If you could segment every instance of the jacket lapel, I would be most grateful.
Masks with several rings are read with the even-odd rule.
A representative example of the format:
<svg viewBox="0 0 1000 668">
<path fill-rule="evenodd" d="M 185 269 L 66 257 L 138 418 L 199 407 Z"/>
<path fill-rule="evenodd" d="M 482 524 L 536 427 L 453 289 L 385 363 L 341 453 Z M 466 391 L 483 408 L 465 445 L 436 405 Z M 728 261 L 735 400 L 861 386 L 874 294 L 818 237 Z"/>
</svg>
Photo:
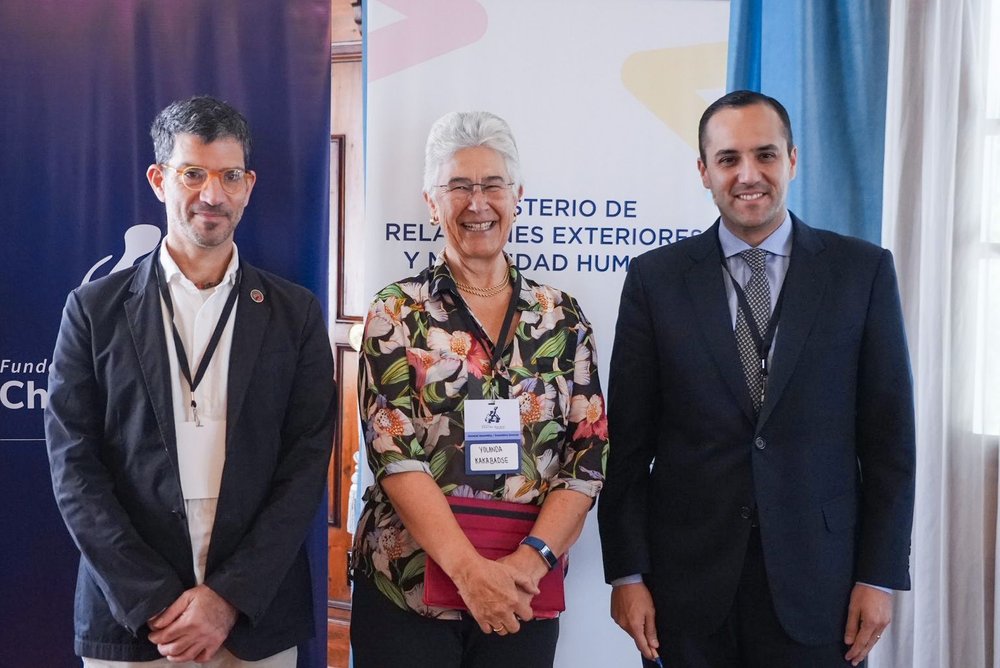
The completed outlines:
<svg viewBox="0 0 1000 668">
<path fill-rule="evenodd" d="M 822 254 L 824 246 L 818 235 L 793 214 L 793 241 L 791 258 L 783 286 L 784 293 L 778 329 L 776 335 L 768 384 L 758 423 L 758 429 L 765 423 L 781 396 L 794 370 L 803 347 L 819 312 L 823 296 L 830 279 L 829 267 Z"/>
<path fill-rule="evenodd" d="M 688 291 L 691 298 L 698 325 L 721 376 L 735 399 L 750 421 L 754 422 L 754 413 L 735 339 L 722 272 L 722 261 L 718 243 L 718 227 L 721 221 L 717 220 L 711 228 L 697 237 L 697 242 L 689 245 L 688 253 L 692 263 L 685 276 Z"/>
<path fill-rule="evenodd" d="M 233 429 L 238 422 L 245 398 L 262 344 L 271 313 L 270 301 L 258 271 L 247 263 L 241 260 L 242 277 L 237 300 L 236 317 L 234 325 L 227 386 L 227 428 L 226 447 L 228 452 L 231 446 Z M 256 301 L 253 297 L 258 297 L 261 301 Z"/>
<path fill-rule="evenodd" d="M 132 296 L 126 300 L 124 305 L 130 332 L 151 405 L 158 424 L 159 430 L 178 480 L 180 476 L 177 461 L 176 440 L 172 400 L 169 363 L 162 310 L 155 268 L 159 255 L 159 246 L 140 263 L 132 282 Z"/>
</svg>

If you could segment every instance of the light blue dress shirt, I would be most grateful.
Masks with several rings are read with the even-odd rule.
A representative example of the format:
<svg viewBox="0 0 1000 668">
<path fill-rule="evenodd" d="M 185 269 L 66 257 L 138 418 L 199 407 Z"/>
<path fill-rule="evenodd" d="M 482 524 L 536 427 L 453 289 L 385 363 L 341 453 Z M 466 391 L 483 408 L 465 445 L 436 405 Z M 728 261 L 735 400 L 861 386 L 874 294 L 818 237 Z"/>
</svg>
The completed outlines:
<svg viewBox="0 0 1000 668">
<path fill-rule="evenodd" d="M 787 212 L 785 218 L 781 225 L 757 247 L 766 251 L 765 267 L 770 289 L 771 305 L 772 313 L 776 304 L 788 269 L 792 246 L 792 224 L 790 216 Z M 733 234 L 725 225 L 720 223 L 718 236 L 728 269 L 741 287 L 745 287 L 751 276 L 751 269 L 739 253 L 753 247 Z M 735 331 L 738 306 L 736 293 L 727 272 L 722 269 L 732 324 Z"/>
</svg>

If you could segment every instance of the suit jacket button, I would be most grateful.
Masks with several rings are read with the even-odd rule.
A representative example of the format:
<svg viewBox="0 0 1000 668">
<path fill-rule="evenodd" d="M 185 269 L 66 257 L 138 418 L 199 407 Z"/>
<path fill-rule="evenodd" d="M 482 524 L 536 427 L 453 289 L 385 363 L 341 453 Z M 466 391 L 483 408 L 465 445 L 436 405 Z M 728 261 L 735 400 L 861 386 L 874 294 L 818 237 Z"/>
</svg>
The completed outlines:
<svg viewBox="0 0 1000 668">
<path fill-rule="evenodd" d="M 754 441 L 754 445 L 758 450 L 762 450 L 766 448 L 766 443 L 765 439 L 761 437 L 757 437 Z"/>
<path fill-rule="evenodd" d="M 746 506 L 742 506 L 740 509 L 740 516 L 744 519 L 750 519 L 752 515 L 752 511 L 750 507 Z"/>
</svg>

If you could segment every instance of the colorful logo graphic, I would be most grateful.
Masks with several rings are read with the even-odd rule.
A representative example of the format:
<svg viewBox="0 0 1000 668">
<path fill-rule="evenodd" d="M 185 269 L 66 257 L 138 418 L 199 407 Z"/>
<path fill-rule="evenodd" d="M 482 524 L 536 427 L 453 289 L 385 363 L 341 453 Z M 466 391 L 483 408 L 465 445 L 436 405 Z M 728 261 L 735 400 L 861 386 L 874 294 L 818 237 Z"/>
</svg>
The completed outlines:
<svg viewBox="0 0 1000 668">
<path fill-rule="evenodd" d="M 160 241 L 161 231 L 157 226 L 146 224 L 140 224 L 131 227 L 124 233 L 124 241 L 125 247 L 122 256 L 107 274 L 109 275 L 118 271 L 132 266 L 137 259 L 152 251 Z M 86 274 L 81 282 L 81 286 L 93 279 L 95 271 L 115 256 L 109 255 L 96 262 Z"/>
<path fill-rule="evenodd" d="M 698 151 L 697 127 L 702 113 L 709 103 L 723 94 L 725 87 L 727 44 L 723 42 L 637 52 L 626 59 L 622 67 L 622 80 L 626 88 L 645 106 L 688 144 L 693 150 Z"/>
<path fill-rule="evenodd" d="M 374 81 L 474 43 L 486 33 L 488 22 L 487 10 L 477 0 L 378 0 L 380 4 L 392 9 L 404 17 L 399 20 L 371 31 L 368 36 L 369 44 L 368 81 Z"/>
</svg>

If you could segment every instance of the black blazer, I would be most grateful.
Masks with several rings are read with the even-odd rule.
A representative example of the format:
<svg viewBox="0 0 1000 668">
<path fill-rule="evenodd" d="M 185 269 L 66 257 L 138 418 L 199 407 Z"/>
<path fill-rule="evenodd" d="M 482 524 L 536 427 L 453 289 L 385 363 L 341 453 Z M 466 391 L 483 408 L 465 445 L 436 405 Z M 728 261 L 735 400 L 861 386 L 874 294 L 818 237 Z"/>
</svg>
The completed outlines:
<svg viewBox="0 0 1000 668">
<path fill-rule="evenodd" d="M 161 657 L 147 637 L 146 619 L 163 610 L 195 582 L 178 467 L 167 348 L 153 263 L 159 261 L 155 251 L 137 266 L 75 289 L 68 297 L 50 369 L 46 432 L 54 491 L 60 511 L 81 553 L 75 608 L 75 651 L 81 655 L 110 660 L 144 661 Z M 216 518 L 207 561 L 206 583 L 241 612 L 225 646 L 238 657 L 256 661 L 299 643 L 313 634 L 311 580 L 303 542 L 322 496 L 331 449 L 334 402 L 333 361 L 323 316 L 317 300 L 306 289 L 243 263 L 229 365 L 226 454 Z M 265 296 L 260 304 L 248 296 L 255 288 Z"/>
<path fill-rule="evenodd" d="M 809 645 L 842 639 L 851 587 L 858 581 L 899 590 L 909 588 L 908 560 L 914 489 L 914 425 L 912 384 L 895 273 L 890 252 L 860 240 L 809 227 L 793 216 L 793 243 L 765 401 L 756 422 L 739 358 L 725 290 L 717 224 L 701 235 L 645 253 L 631 262 L 623 290 L 610 371 L 609 403 L 610 455 L 598 514 L 607 581 L 631 574 L 644 574 L 655 601 L 658 628 L 686 634 L 706 634 L 718 629 L 733 604 L 753 517 L 758 516 L 768 579 L 780 622 L 791 637 Z"/>
</svg>

